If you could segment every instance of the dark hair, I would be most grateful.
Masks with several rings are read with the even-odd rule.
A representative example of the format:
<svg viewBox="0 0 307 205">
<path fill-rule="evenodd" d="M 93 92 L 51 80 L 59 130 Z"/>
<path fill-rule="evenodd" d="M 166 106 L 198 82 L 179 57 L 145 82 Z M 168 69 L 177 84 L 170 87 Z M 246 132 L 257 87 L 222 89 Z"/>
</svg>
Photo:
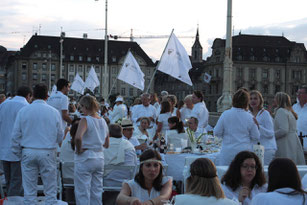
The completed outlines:
<svg viewBox="0 0 307 205">
<path fill-rule="evenodd" d="M 196 97 L 200 99 L 200 103 L 201 102 L 204 100 L 204 96 L 202 92 L 200 91 L 194 91 L 193 93 Z"/>
<path fill-rule="evenodd" d="M 150 159 L 154 159 L 154 158 L 161 161 L 161 157 L 159 153 L 155 150 L 151 149 L 147 149 L 141 154 L 140 158 L 140 162 Z M 161 164 L 160 166 L 160 171 L 158 177 L 154 180 L 153 184 L 153 188 L 157 191 L 159 191 L 161 190 L 163 186 L 162 184 L 163 172 L 163 168 Z M 145 179 L 143 174 L 142 171 L 143 164 L 141 164 L 139 168 L 139 172 L 137 173 L 135 177 L 135 181 L 144 189 L 146 190 L 147 189 L 145 186 Z"/>
<path fill-rule="evenodd" d="M 26 86 L 22 86 L 18 88 L 17 92 L 17 96 L 21 96 L 26 98 L 28 94 L 32 95 L 32 89 L 30 87 Z"/>
<path fill-rule="evenodd" d="M 48 89 L 47 85 L 46 85 L 42 83 L 38 83 L 40 84 L 36 84 L 34 87 L 33 92 L 33 97 L 36 99 L 42 99 L 44 100 L 48 98 Z"/>
<path fill-rule="evenodd" d="M 251 190 L 256 184 L 260 187 L 263 186 L 266 182 L 265 175 L 264 175 L 261 163 L 259 159 L 255 153 L 248 151 L 240 151 L 235 157 L 232 161 L 227 171 L 223 177 L 222 176 L 221 182 L 226 184 L 228 186 L 234 191 L 240 186 L 241 182 L 241 166 L 244 161 L 245 160 L 251 158 L 255 160 L 256 164 L 257 167 L 255 176 L 251 183 Z"/>
<path fill-rule="evenodd" d="M 109 131 L 110 137 L 119 138 L 123 137 L 122 136 L 122 127 L 120 125 L 116 124 L 110 124 L 109 127 Z"/>
<path fill-rule="evenodd" d="M 68 80 L 64 79 L 59 79 L 56 84 L 57 87 L 57 91 L 61 91 L 64 87 L 69 85 L 70 82 Z"/>
<path fill-rule="evenodd" d="M 307 192 L 305 192 L 302 188 L 302 186 L 299 174 L 297 168 L 295 164 L 291 159 L 285 158 L 275 158 L 270 164 L 268 170 L 268 179 L 269 177 L 268 186 L 268 192 L 272 192 L 277 189 L 282 188 L 286 188 L 286 187 L 294 189 L 295 191 L 287 193 L 279 192 L 279 193 L 291 195 L 300 194 L 306 194 Z"/>
<path fill-rule="evenodd" d="M 161 109 L 160 114 L 161 114 L 165 113 L 170 112 L 171 108 L 170 102 L 168 101 L 165 101 L 161 102 Z"/>
<path fill-rule="evenodd" d="M 304 93 L 307 93 L 307 85 L 302 85 L 298 88 L 301 89 L 302 89 L 306 92 Z"/>
<path fill-rule="evenodd" d="M 77 118 L 73 120 L 71 126 L 70 130 L 70 134 L 72 139 L 71 140 L 71 147 L 74 151 L 75 149 L 75 137 L 79 124 L 79 123 L 81 119 L 82 118 Z"/>
<path fill-rule="evenodd" d="M 249 104 L 250 98 L 249 93 L 242 89 L 238 89 L 240 90 L 237 90 L 233 96 L 232 102 L 232 106 L 238 108 L 247 109 Z"/>
<path fill-rule="evenodd" d="M 184 130 L 184 126 L 182 121 L 176 116 L 173 116 L 168 118 L 168 123 L 173 123 L 171 124 L 175 123 L 175 126 L 170 129 L 172 130 L 176 129 L 178 133 L 182 133 L 186 132 Z"/>
<path fill-rule="evenodd" d="M 181 109 L 184 105 L 185 104 L 183 100 L 181 100 L 177 103 L 178 109 Z"/>
<path fill-rule="evenodd" d="M 198 125 L 198 121 L 199 122 L 197 118 L 196 117 L 192 117 L 189 119 L 193 119 L 196 124 Z"/>
<path fill-rule="evenodd" d="M 149 126 L 150 124 L 151 123 L 149 118 L 147 117 L 141 117 L 139 121 L 142 122 L 144 120 L 146 120 L 148 123 Z"/>
</svg>

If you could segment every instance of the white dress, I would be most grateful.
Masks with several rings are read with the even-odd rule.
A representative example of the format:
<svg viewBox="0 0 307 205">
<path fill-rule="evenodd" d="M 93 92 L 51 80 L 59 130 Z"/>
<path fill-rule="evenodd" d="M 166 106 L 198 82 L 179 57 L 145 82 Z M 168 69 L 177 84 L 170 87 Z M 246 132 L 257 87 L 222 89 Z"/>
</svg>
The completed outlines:
<svg viewBox="0 0 307 205">
<path fill-rule="evenodd" d="M 254 197 L 251 203 L 251 205 L 306 205 L 307 203 L 307 195 L 304 196 L 300 194 L 292 195 L 282 194 L 278 192 L 288 193 L 294 191 L 294 189 L 290 188 L 281 188 L 273 191 L 274 192 L 261 193 Z M 305 203 L 304 201 L 305 198 Z"/>
<path fill-rule="evenodd" d="M 226 198 L 217 199 L 217 198 L 212 196 L 210 197 L 197 195 L 189 194 L 184 194 L 182 195 L 177 195 L 175 199 L 175 205 L 185 205 L 189 204 L 194 205 L 202 205 L 206 204 L 215 205 L 236 205 L 239 203 L 236 203 L 236 202 Z"/>
<path fill-rule="evenodd" d="M 171 113 L 170 112 L 166 112 L 168 113 L 159 114 L 157 121 L 161 123 L 162 123 L 162 127 L 161 132 L 163 134 L 165 134 L 167 130 L 169 130 L 168 122 L 168 118 L 171 117 Z"/>
<path fill-rule="evenodd" d="M 127 183 L 130 188 L 131 192 L 131 197 L 135 197 L 139 199 L 142 202 L 149 201 L 147 200 L 153 199 L 159 196 L 160 196 L 160 191 L 158 191 L 153 188 L 151 190 L 150 195 L 149 195 L 147 190 L 142 188 L 138 183 L 133 180 L 130 180 L 123 183 Z M 166 176 L 165 175 L 162 179 L 162 185 L 164 185 L 170 180 L 172 180 L 172 177 Z"/>
</svg>

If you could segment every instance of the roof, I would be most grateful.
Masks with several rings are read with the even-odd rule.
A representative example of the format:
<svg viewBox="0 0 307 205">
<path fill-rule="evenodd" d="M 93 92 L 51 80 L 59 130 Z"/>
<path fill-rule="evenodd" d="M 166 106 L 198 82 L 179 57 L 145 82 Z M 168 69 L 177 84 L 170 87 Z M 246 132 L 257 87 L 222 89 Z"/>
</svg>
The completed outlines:
<svg viewBox="0 0 307 205">
<path fill-rule="evenodd" d="M 96 57 L 100 58 L 99 62 L 103 62 L 104 56 L 104 40 L 98 39 L 79 38 L 63 37 L 63 55 L 65 55 L 64 62 L 70 60 L 69 57 L 72 56 L 76 56 L 75 59 L 79 56 L 83 56 L 83 61 L 88 62 L 86 57 L 91 57 L 93 63 L 98 63 Z M 130 48 L 132 53 L 137 55 L 144 59 L 144 60 L 148 66 L 154 66 L 154 64 L 148 55 L 144 51 L 136 42 L 124 41 L 120 41 L 108 40 L 108 60 L 109 64 L 117 64 L 120 59 L 126 55 L 129 48 Z M 49 36 L 33 35 L 27 43 L 21 50 L 20 55 L 23 57 L 30 57 L 31 54 L 37 50 L 42 51 L 50 51 L 54 53 L 60 54 L 60 37 L 56 36 Z"/>
</svg>

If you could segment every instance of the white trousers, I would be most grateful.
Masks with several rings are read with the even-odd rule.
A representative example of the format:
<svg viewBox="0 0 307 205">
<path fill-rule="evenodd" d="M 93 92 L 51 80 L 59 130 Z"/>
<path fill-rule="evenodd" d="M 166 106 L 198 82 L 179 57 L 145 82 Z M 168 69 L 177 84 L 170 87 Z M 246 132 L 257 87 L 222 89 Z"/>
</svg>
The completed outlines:
<svg viewBox="0 0 307 205">
<path fill-rule="evenodd" d="M 100 158 L 95 158 L 93 159 L 88 159 L 81 162 L 75 161 L 74 174 L 74 187 L 76 203 L 78 205 L 102 205 L 103 182 L 103 178 L 104 160 Z"/>
<path fill-rule="evenodd" d="M 57 170 L 56 163 L 56 150 L 31 149 L 23 149 L 22 152 L 21 164 L 22 174 L 22 180 L 24 191 L 24 205 L 31 205 L 36 204 L 37 192 L 38 173 L 40 173 L 44 187 L 45 201 L 45 205 L 53 205 L 57 203 L 57 197 L 56 199 L 57 191 L 57 175 L 56 168 Z"/>
</svg>

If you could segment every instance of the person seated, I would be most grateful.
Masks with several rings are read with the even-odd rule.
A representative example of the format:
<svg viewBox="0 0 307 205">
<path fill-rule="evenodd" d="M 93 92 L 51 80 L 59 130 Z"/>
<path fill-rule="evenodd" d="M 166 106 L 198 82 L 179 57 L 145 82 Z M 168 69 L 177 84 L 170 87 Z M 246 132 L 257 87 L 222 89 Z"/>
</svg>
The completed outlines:
<svg viewBox="0 0 307 205">
<path fill-rule="evenodd" d="M 273 205 L 278 204 L 278 205 L 301 204 L 307 204 L 307 193 L 302 188 L 302 186 L 299 173 L 295 164 L 291 159 L 285 158 L 275 158 L 270 164 L 268 170 L 268 177 L 269 179 L 267 193 L 261 193 L 254 197 L 251 204 L 254 205 Z"/>
<path fill-rule="evenodd" d="M 238 153 L 232 161 L 226 173 L 221 180 L 223 189 L 227 198 L 231 199 L 235 201 L 240 202 L 244 205 L 250 204 L 253 197 L 257 194 L 262 192 L 266 192 L 267 185 L 266 182 L 265 177 L 261 163 L 259 159 L 254 152 L 247 151 L 243 151 Z"/>
<path fill-rule="evenodd" d="M 202 129 L 201 130 L 198 126 L 198 122 L 199 122 L 197 118 L 193 117 L 192 117 L 188 120 L 187 125 L 188 125 L 188 129 L 189 129 L 194 132 L 195 138 L 196 138 L 202 134 L 207 132 L 206 131 Z M 202 142 L 205 143 L 206 143 L 207 139 L 207 135 L 204 135 L 202 138 Z M 203 132 L 204 131 L 206 132 Z"/>
<path fill-rule="evenodd" d="M 232 205 L 237 203 L 231 200 L 226 198 L 222 189 L 217 175 L 216 174 L 216 168 L 214 164 L 209 159 L 205 158 L 197 158 L 190 166 L 190 173 L 191 175 L 187 178 L 186 183 L 186 194 L 180 195 L 175 196 L 175 205 L 184 205 L 188 204 L 199 205 L 205 204 L 216 205 Z"/>
<path fill-rule="evenodd" d="M 184 128 L 183 122 L 177 117 L 175 116 L 168 118 L 168 125 L 170 130 L 166 132 L 166 135 L 168 147 L 169 147 L 170 144 L 173 144 L 174 148 L 185 148 L 183 147 L 182 146 L 182 140 L 184 140 L 188 141 L 188 135 L 185 133 Z"/>
<path fill-rule="evenodd" d="M 152 205 L 162 205 L 162 201 L 170 198 L 172 190 L 172 178 L 170 177 L 163 176 L 163 169 L 160 154 L 155 150 L 149 149 L 144 151 L 140 157 L 140 166 L 138 174 L 136 175 L 134 179 L 123 183 L 122 188 L 116 202 L 119 205 L 137 205 L 141 204 Z"/>
<path fill-rule="evenodd" d="M 140 119 L 140 125 L 135 129 L 133 133 L 133 137 L 135 137 L 139 142 L 141 144 L 145 142 L 149 142 L 148 143 L 152 142 L 153 138 L 152 134 L 151 136 L 147 129 L 149 128 L 150 122 L 149 118 L 145 117 L 144 117 Z"/>
<path fill-rule="evenodd" d="M 127 140 L 122 138 L 122 129 L 120 125 L 116 124 L 111 124 L 109 127 L 110 140 L 109 144 L 109 148 L 104 150 L 104 153 L 105 165 L 119 165 L 136 166 L 137 164 L 137 158 L 135 149 L 133 145 Z M 112 171 L 105 172 L 104 175 L 104 185 L 109 186 L 121 186 L 121 185 L 124 180 L 125 179 L 129 179 L 130 174 L 125 171 L 119 171 L 121 170 L 114 171 L 110 170 Z"/>
<path fill-rule="evenodd" d="M 187 123 L 189 119 L 190 119 L 194 104 L 193 105 L 192 99 L 192 95 L 188 95 L 184 98 L 184 102 L 185 106 L 180 109 L 180 117 L 182 121 L 183 121 L 185 126 L 187 126 Z"/>
</svg>

